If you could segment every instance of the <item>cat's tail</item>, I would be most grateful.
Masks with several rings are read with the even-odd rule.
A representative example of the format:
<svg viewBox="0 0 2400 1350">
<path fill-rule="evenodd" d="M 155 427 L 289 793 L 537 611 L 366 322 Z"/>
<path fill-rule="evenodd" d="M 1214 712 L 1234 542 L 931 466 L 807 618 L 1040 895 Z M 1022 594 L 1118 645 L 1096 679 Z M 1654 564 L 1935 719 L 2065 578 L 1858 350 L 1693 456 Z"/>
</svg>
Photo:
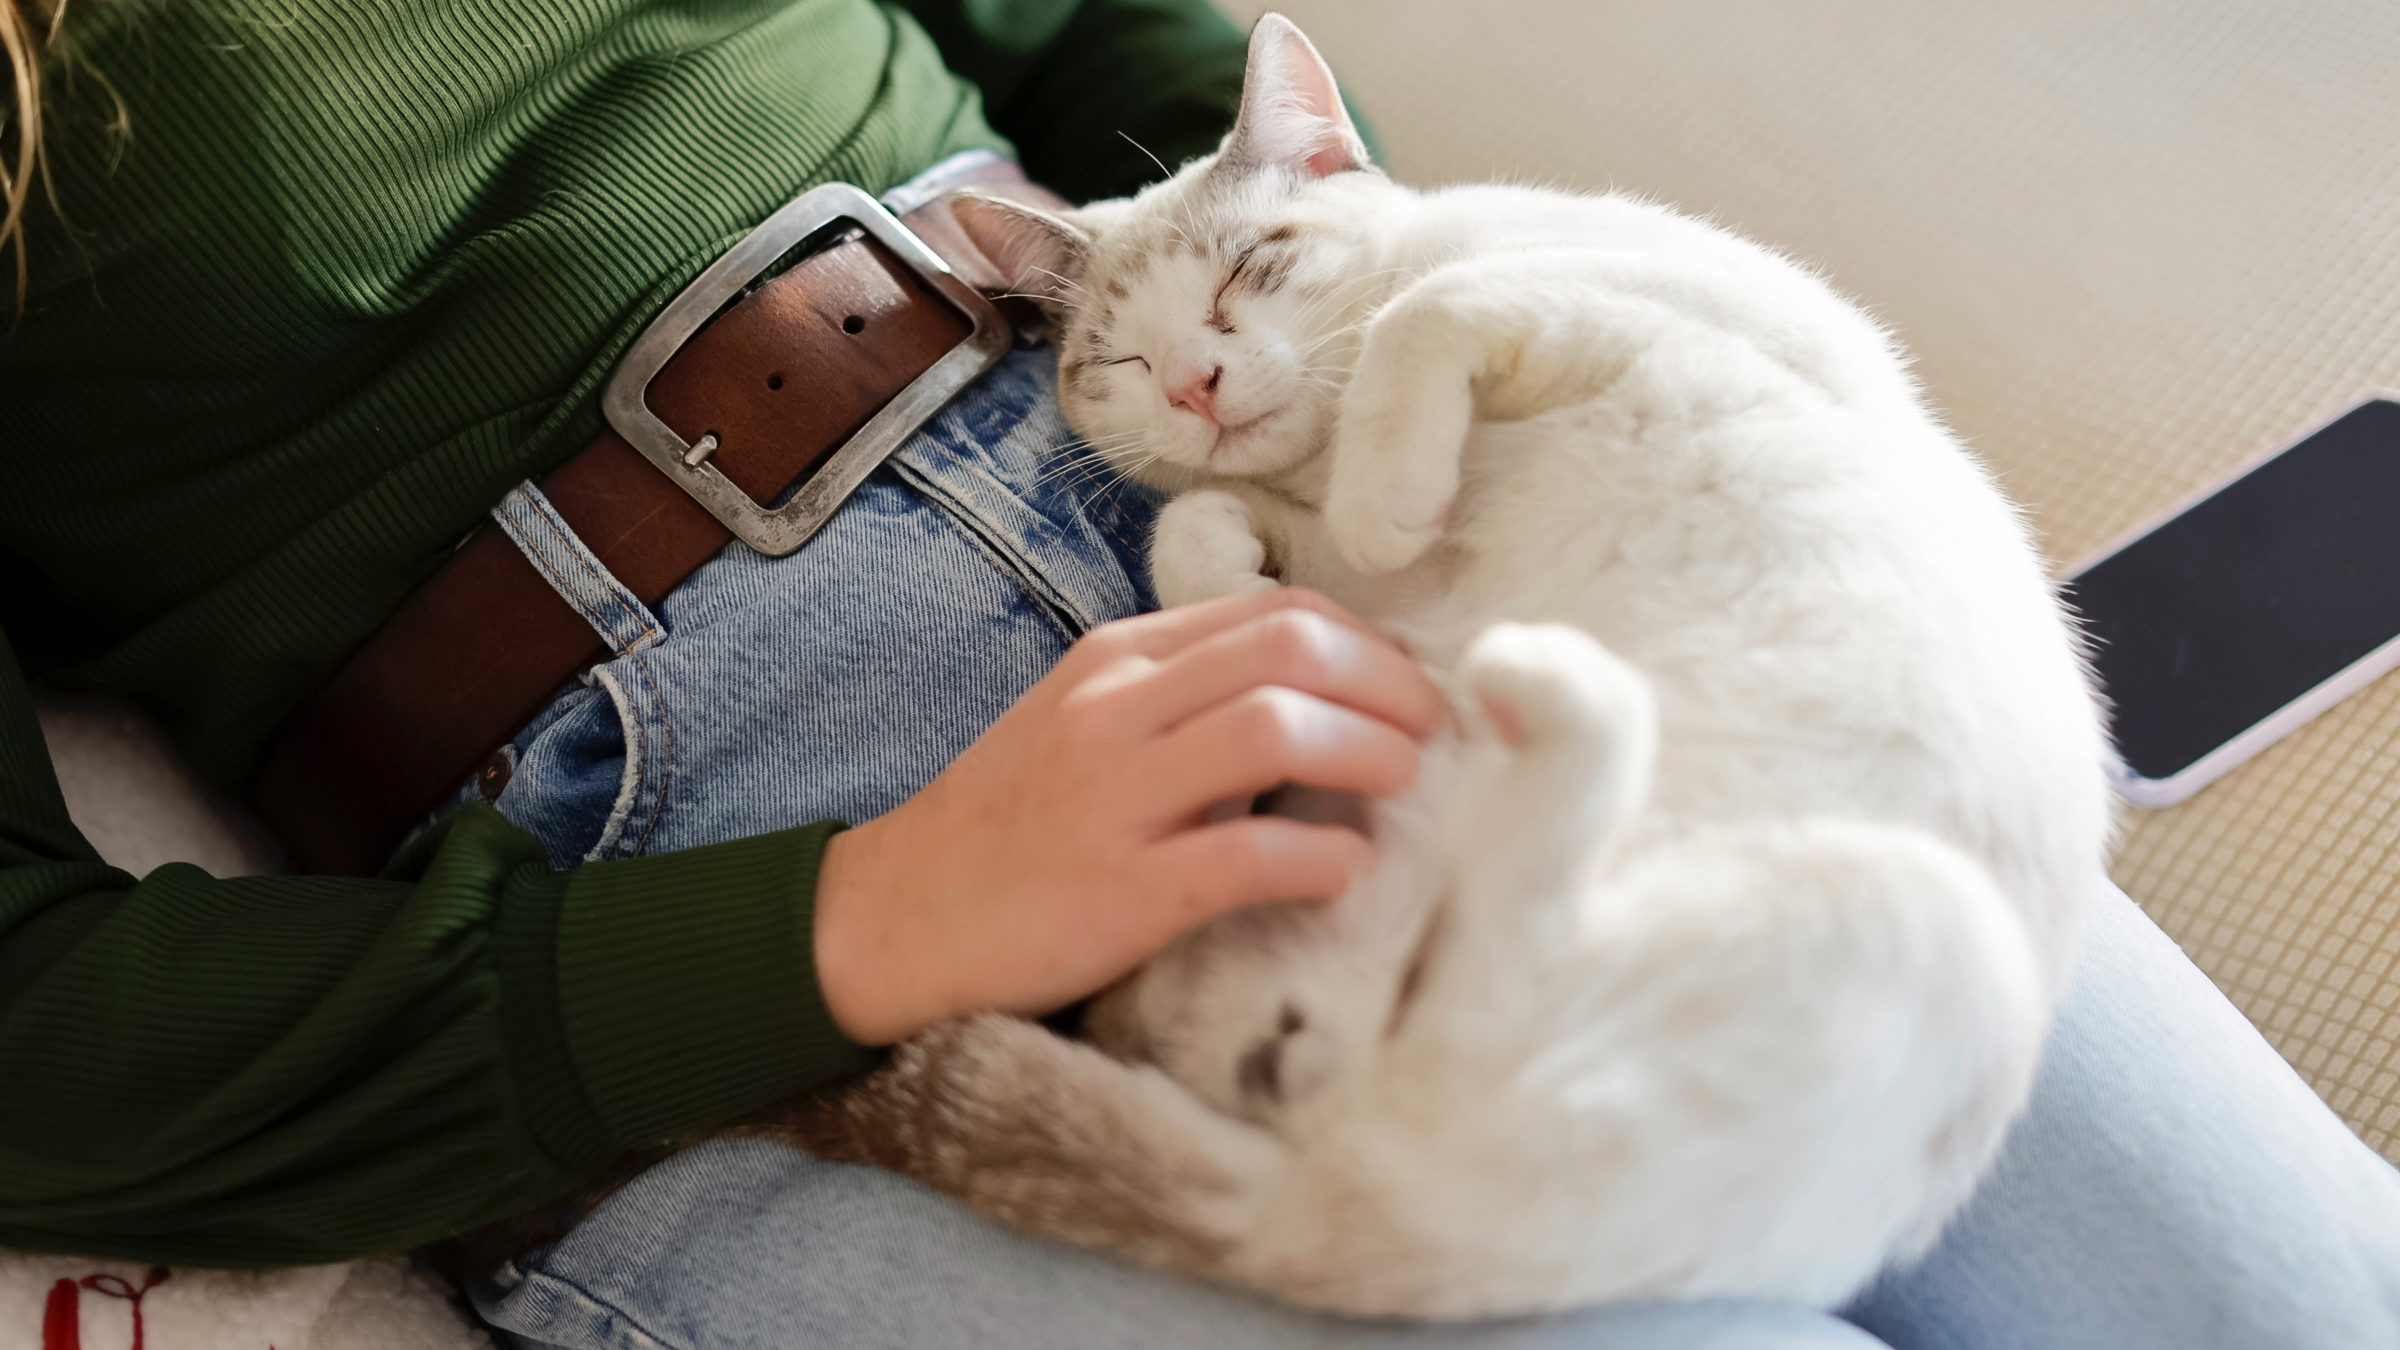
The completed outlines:
<svg viewBox="0 0 2400 1350">
<path fill-rule="evenodd" d="M 1085 1043 L 1063 1039 L 1038 1024 L 994 1013 L 937 1024 L 903 1041 L 883 1068 L 851 1087 L 765 1116 L 744 1129 L 834 1161 L 877 1165 L 909 1176 L 1008 1226 L 1202 1276 L 1228 1275 L 1241 1237 L 1256 1225 L 1260 1195 L 1274 1193 L 1291 1160 L 1285 1147 L 1259 1127 L 1215 1113 L 1152 1066 L 1121 1064 Z"/>
</svg>

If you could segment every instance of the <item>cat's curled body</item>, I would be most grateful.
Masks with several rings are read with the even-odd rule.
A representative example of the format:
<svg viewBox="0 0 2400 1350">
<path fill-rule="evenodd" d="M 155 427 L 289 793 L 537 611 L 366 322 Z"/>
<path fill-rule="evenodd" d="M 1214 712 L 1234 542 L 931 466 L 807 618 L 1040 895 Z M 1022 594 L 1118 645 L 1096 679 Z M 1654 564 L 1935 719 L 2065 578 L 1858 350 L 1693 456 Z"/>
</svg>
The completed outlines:
<svg viewBox="0 0 2400 1350">
<path fill-rule="evenodd" d="M 1333 906 L 1245 910 L 1193 932 L 1095 1005 L 1090 1046 L 999 1016 L 935 1027 L 839 1105 L 817 1142 L 912 1173 L 1010 1224 L 1347 1312 L 1469 1316 L 1651 1295 L 1759 1295 L 1831 1304 L 1929 1241 L 1973 1187 L 2023 1100 L 2110 824 L 2099 719 L 2073 639 L 2014 510 L 1925 407 L 1886 335 L 1811 275 L 1732 234 L 1631 198 L 1488 186 L 1415 193 L 1373 171 L 1306 39 L 1272 15 L 1255 33 L 1243 112 L 1223 151 L 1136 197 L 1053 222 L 993 203 L 962 203 L 961 223 L 1055 313 L 1065 414 L 1102 453 L 1177 494 L 1162 513 L 1152 567 L 1169 603 L 1278 582 L 1318 587 L 1401 636 L 1453 692 L 1458 728 L 1435 741 L 1415 790 L 1376 812 L 1376 868 Z"/>
</svg>

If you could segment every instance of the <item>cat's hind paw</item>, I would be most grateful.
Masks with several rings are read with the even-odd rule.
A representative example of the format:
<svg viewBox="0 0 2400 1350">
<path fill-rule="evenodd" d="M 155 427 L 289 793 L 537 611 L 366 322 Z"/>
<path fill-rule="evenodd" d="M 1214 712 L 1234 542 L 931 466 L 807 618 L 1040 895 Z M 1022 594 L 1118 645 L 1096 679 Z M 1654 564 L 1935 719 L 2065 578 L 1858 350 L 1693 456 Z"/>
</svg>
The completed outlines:
<svg viewBox="0 0 2400 1350">
<path fill-rule="evenodd" d="M 1647 798 L 1658 741 L 1655 697 L 1649 678 L 1593 638 L 1566 625 L 1499 623 L 1488 628 L 1468 647 L 1462 666 L 1468 736 L 1506 747 L 1500 771 L 1471 811 L 1470 849 L 1500 859 L 1531 885 L 1533 879 L 1594 856 L 1613 839 Z"/>
<path fill-rule="evenodd" d="M 1648 733 L 1655 723 L 1654 698 L 1647 678 L 1588 635 L 1566 625 L 1499 623 L 1483 631 L 1468 648 L 1462 666 L 1465 681 L 1486 721 L 1501 739 L 1520 751 L 1564 742 L 1596 745 Z"/>
</svg>

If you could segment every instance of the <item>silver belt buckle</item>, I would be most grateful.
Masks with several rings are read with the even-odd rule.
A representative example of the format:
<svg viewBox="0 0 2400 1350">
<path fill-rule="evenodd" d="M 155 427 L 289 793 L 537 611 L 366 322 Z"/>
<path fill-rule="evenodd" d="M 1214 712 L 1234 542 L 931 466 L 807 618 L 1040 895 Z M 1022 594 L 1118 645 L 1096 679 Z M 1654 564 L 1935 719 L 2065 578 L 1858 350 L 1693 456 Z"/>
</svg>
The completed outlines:
<svg viewBox="0 0 2400 1350">
<path fill-rule="evenodd" d="M 603 396 L 603 413 L 617 433 L 749 546 L 768 556 L 782 557 L 801 548 L 870 473 L 958 391 L 996 363 L 1013 345 L 1009 324 L 983 295 L 960 280 L 937 254 L 870 195 L 849 183 L 829 183 L 810 190 L 777 211 L 720 257 L 672 300 L 632 344 L 613 374 Z M 786 253 L 826 227 L 844 219 L 862 227 L 972 323 L 972 332 L 916 378 L 830 455 L 787 504 L 774 510 L 758 503 L 707 460 L 707 451 L 686 442 L 646 406 L 646 387 L 683 345 Z"/>
</svg>

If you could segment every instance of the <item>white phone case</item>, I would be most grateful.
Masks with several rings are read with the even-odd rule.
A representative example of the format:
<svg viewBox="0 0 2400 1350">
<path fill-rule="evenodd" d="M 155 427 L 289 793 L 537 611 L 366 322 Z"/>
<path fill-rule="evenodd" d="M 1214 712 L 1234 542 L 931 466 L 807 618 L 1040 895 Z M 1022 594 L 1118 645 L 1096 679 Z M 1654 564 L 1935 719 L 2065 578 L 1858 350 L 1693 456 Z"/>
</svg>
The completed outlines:
<svg viewBox="0 0 2400 1350">
<path fill-rule="evenodd" d="M 2121 796 L 2136 806 L 2157 809 L 2180 803 L 2322 713 L 2400 665 L 2400 637 L 2393 638 L 2166 779 L 2143 778 L 2113 757 L 2108 773 Z M 2058 573 L 2061 584 L 2068 582 L 2307 440 L 2366 403 L 2381 400 L 2400 402 L 2400 393 L 2378 389 L 2358 396 L 2276 449 L 2249 460 L 2221 478 L 2150 517 Z"/>
</svg>

